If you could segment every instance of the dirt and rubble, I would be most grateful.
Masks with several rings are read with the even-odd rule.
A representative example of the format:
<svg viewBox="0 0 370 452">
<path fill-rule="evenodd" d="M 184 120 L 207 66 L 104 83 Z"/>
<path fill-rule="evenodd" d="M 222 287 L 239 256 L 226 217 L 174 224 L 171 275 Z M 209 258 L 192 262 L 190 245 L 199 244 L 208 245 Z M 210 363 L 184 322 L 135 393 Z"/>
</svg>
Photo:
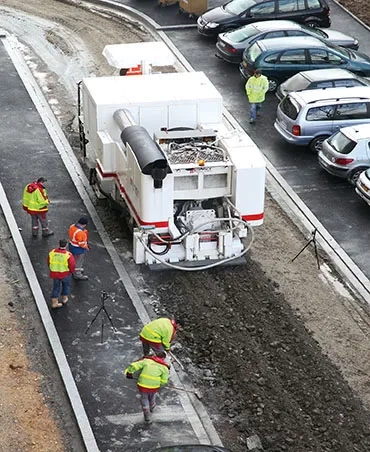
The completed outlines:
<svg viewBox="0 0 370 452">
<path fill-rule="evenodd" d="M 303 248 L 307 240 L 267 194 L 265 225 L 257 229 L 254 245 L 245 265 L 192 273 L 142 271 L 148 308 L 157 315 L 168 314 L 184 318 L 187 326 L 180 335 L 175 352 L 185 365 L 195 386 L 201 390 L 206 407 L 225 445 L 238 452 L 247 450 L 247 438 L 254 434 L 259 436 L 265 451 L 320 452 L 366 452 L 370 450 L 369 410 L 370 406 L 370 324 L 367 307 L 359 305 L 339 282 L 322 255 L 320 271 L 311 248 L 292 261 L 293 257 Z M 1 394 L 0 451 L 77 451 L 82 449 L 69 407 L 49 349 L 25 279 L 17 271 L 18 263 L 6 226 L 2 221 L 0 248 L 0 330 Z M 0 27 L 18 35 L 27 61 L 50 101 L 72 144 L 76 143 L 74 110 L 76 101 L 54 66 L 48 61 L 49 47 L 57 48 L 66 59 L 83 58 L 86 73 L 105 74 L 112 73 L 101 54 L 105 44 L 152 39 L 151 35 L 124 17 L 112 18 L 94 9 L 94 20 L 80 1 L 76 9 L 71 1 L 35 0 L 26 5 L 22 0 L 2 0 Z M 105 224 L 112 236 L 123 238 L 118 243 L 130 243 L 125 230 L 105 202 L 99 202 L 98 207 L 106 219 Z M 367 0 L 347 2 L 343 3 L 369 25 L 369 6 Z M 37 30 L 45 30 L 46 41 L 38 42 L 32 38 Z M 120 254 L 127 256 L 130 251 L 121 244 Z"/>
</svg>

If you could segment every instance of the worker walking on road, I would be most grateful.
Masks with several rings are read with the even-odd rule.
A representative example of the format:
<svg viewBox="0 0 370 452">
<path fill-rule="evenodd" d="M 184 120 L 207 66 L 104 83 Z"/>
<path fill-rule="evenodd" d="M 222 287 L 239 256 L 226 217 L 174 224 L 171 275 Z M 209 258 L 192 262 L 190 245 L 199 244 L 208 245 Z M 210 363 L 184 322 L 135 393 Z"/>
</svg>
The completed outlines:
<svg viewBox="0 0 370 452">
<path fill-rule="evenodd" d="M 71 275 L 75 269 L 75 260 L 72 254 L 66 250 L 68 241 L 62 238 L 59 242 L 59 247 L 50 251 L 48 257 L 47 261 L 50 272 L 50 276 L 53 280 L 53 286 L 51 298 L 52 305 L 52 309 L 60 308 L 68 302 L 68 296 L 70 293 L 70 285 Z M 62 303 L 59 302 L 60 295 L 62 298 Z"/>
<path fill-rule="evenodd" d="M 259 112 L 265 99 L 265 95 L 268 90 L 269 86 L 268 80 L 266 76 L 262 75 L 260 70 L 256 69 L 251 77 L 247 81 L 245 87 L 246 92 L 250 106 L 250 122 L 251 124 L 255 122 L 257 118 Z"/>
<path fill-rule="evenodd" d="M 161 386 L 165 385 L 168 381 L 169 375 L 169 364 L 165 362 L 166 355 L 164 351 L 154 356 L 143 358 L 130 364 L 130 365 L 124 372 L 127 378 L 132 379 L 135 372 L 140 371 L 140 374 L 138 378 L 137 385 L 140 395 L 140 399 L 145 422 L 152 424 L 151 415 L 156 406 L 156 395 Z"/>
<path fill-rule="evenodd" d="M 150 350 L 152 349 L 156 355 L 165 351 L 169 351 L 172 342 L 178 330 L 184 327 L 184 321 L 165 318 L 160 318 L 150 322 L 144 326 L 140 333 L 140 340 L 142 341 L 144 358 L 150 354 Z"/>
<path fill-rule="evenodd" d="M 48 225 L 47 212 L 48 214 L 48 206 L 50 202 L 46 191 L 45 184 L 47 180 L 41 176 L 37 181 L 34 181 L 26 185 L 23 192 L 22 203 L 23 209 L 31 216 L 32 224 L 32 236 L 37 238 L 40 224 L 42 229 L 42 236 L 47 237 L 54 234 L 54 232 L 49 230 Z"/>
<path fill-rule="evenodd" d="M 88 276 L 83 274 L 84 270 L 83 266 L 85 259 L 85 253 L 89 251 L 88 240 L 88 232 L 86 228 L 89 220 L 85 217 L 81 217 L 77 223 L 71 225 L 69 229 L 69 250 L 73 255 L 75 259 L 76 263 L 76 267 L 73 273 L 73 278 L 77 280 L 88 280 Z"/>
</svg>

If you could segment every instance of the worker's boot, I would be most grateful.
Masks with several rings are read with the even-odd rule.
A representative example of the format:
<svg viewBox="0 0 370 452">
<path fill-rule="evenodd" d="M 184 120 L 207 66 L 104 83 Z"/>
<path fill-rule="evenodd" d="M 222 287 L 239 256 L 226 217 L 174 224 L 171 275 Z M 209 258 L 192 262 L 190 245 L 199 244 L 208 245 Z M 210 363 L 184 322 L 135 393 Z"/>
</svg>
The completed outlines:
<svg viewBox="0 0 370 452">
<path fill-rule="evenodd" d="M 64 306 L 68 301 L 68 296 L 62 296 L 62 302 Z"/>
<path fill-rule="evenodd" d="M 153 412 L 156 407 L 156 403 L 155 402 L 151 404 L 150 405 L 150 412 Z"/>
<path fill-rule="evenodd" d="M 87 280 L 89 279 L 87 275 L 79 274 L 75 275 L 73 275 L 73 279 L 78 280 Z"/>
<path fill-rule="evenodd" d="M 38 238 L 38 229 L 33 229 L 32 232 L 32 237 L 36 238 L 37 236 Z"/>
<path fill-rule="evenodd" d="M 52 306 L 51 304 L 52 309 L 56 309 L 62 307 L 63 305 L 61 302 L 60 304 L 58 298 L 51 298 Z"/>
<path fill-rule="evenodd" d="M 152 422 L 151 416 L 149 411 L 145 410 L 144 413 L 144 419 L 147 424 L 151 424 Z"/>
<path fill-rule="evenodd" d="M 49 229 L 45 229 L 42 231 L 42 235 L 43 237 L 47 237 L 53 235 L 54 235 L 54 231 L 50 231 Z"/>
</svg>

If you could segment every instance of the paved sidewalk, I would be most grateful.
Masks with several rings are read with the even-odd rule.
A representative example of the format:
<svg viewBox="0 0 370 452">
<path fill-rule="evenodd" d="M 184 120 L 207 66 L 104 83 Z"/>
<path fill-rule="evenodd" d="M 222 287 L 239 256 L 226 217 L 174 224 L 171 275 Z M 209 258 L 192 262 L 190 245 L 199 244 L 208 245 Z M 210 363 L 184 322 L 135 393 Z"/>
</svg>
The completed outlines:
<svg viewBox="0 0 370 452">
<path fill-rule="evenodd" d="M 202 423 L 187 395 L 164 390 L 160 393 L 158 411 L 154 413 L 152 426 L 148 427 L 143 422 L 135 383 L 124 378 L 122 371 L 133 360 L 141 357 L 141 345 L 137 337 L 143 323 L 149 319 L 118 256 L 105 232 L 85 189 L 89 190 L 88 184 L 53 115 L 20 55 L 3 39 L 0 45 L 0 102 L 3 107 L 0 112 L 0 130 L 2 138 L 2 151 L 0 157 L 0 180 L 19 231 L 13 231 L 15 235 L 22 233 L 19 242 L 20 249 L 24 246 L 36 275 L 35 288 L 39 284 L 42 292 L 36 296 L 45 314 L 44 324 L 48 325 L 49 312 L 45 308 L 49 301 L 51 287 L 46 260 L 49 250 L 57 245 L 59 239 L 67 236 L 68 226 L 84 215 L 89 217 L 90 250 L 84 270 L 89 276 L 89 281 L 73 281 L 71 301 L 62 309 L 50 312 L 53 323 L 49 325 L 51 331 L 55 327 L 64 351 L 78 391 L 75 395 L 81 398 L 84 407 L 78 405 L 77 419 L 81 422 L 80 428 L 87 433 L 87 450 L 97 450 L 85 419 L 86 413 L 99 451 L 145 451 L 156 445 L 221 442 L 206 416 Z M 48 238 L 31 238 L 30 217 L 22 210 L 21 201 L 24 185 L 41 176 L 48 178 L 48 191 L 51 201 L 49 217 L 51 229 L 55 231 L 55 235 Z M 101 306 L 101 290 L 115 294 L 115 303 L 108 299 L 105 304 L 118 332 L 114 333 L 107 318 L 100 314 L 86 335 L 86 330 Z M 172 383 L 177 385 L 180 381 L 173 369 L 171 375 Z M 103 343 L 101 334 L 104 319 Z M 32 100 L 24 85 L 32 95 Z M 69 369 L 63 368 L 68 375 Z"/>
</svg>

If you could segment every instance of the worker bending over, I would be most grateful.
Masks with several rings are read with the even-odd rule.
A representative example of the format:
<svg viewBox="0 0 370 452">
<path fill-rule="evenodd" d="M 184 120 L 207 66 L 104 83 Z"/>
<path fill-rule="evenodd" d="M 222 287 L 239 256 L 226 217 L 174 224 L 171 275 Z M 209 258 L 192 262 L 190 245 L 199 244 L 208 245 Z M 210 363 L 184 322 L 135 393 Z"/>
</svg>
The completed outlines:
<svg viewBox="0 0 370 452">
<path fill-rule="evenodd" d="M 160 318 L 150 322 L 143 327 L 140 334 L 140 339 L 142 343 L 144 357 L 149 356 L 151 348 L 157 356 L 159 352 L 170 351 L 171 344 L 178 330 L 184 327 L 184 321 L 165 318 Z"/>
</svg>

